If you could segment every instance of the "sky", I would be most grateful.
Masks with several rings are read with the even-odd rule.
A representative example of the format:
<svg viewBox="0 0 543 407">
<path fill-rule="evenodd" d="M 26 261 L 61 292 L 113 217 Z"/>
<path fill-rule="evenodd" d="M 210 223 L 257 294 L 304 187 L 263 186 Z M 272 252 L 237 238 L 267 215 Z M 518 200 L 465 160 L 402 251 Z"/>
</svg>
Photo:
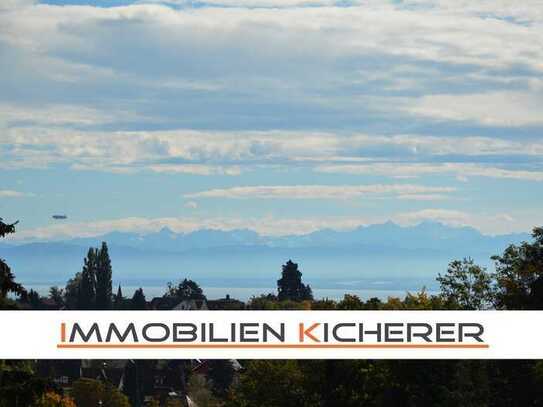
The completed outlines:
<svg viewBox="0 0 543 407">
<path fill-rule="evenodd" d="M 340 0 L 110 0 L 2 0 L 0 8 L 0 216 L 6 221 L 20 220 L 16 238 L 44 240 L 97 235 L 116 230 L 146 233 L 168 227 L 180 233 L 206 228 L 225 230 L 247 228 L 266 235 L 302 234 L 325 228 L 344 229 L 389 221 L 408 226 L 425 220 L 476 228 L 486 234 L 526 232 L 543 221 L 543 1 L 436 0 Z M 67 220 L 52 220 L 54 214 L 67 215 Z"/>
</svg>

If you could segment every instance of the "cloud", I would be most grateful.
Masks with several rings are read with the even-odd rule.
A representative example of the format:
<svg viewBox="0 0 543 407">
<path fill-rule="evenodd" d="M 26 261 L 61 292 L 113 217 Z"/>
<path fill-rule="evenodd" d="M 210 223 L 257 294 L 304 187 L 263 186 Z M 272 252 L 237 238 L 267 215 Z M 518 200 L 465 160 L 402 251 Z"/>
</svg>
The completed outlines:
<svg viewBox="0 0 543 407">
<path fill-rule="evenodd" d="M 173 164 L 160 164 L 158 165 L 151 165 L 148 167 L 151 171 L 159 173 L 177 173 L 199 175 L 226 175 L 235 176 L 241 174 L 242 170 L 239 166 L 216 166 L 197 164 L 183 164 L 179 165 Z"/>
<path fill-rule="evenodd" d="M 9 126 L 20 124 L 26 125 L 31 124 L 39 126 L 47 125 L 52 126 L 71 125 L 92 126 L 114 122 L 120 120 L 127 120 L 136 118 L 128 113 L 118 111 L 114 113 L 99 110 L 82 106 L 70 105 L 47 105 L 35 106 L 4 103 L 0 103 L 0 125 Z"/>
<path fill-rule="evenodd" d="M 0 168 L 43 168 L 53 165 L 65 164 L 76 170 L 87 170 L 121 172 L 135 172 L 145 170 L 160 173 L 183 173 L 205 175 L 238 175 L 254 166 L 262 165 L 305 166 L 316 167 L 317 171 L 330 173 L 373 174 L 392 176 L 409 176 L 430 175 L 434 172 L 480 175 L 539 180 L 538 173 L 513 168 L 499 170 L 491 165 L 483 166 L 474 164 L 434 164 L 447 159 L 449 155 L 464 156 L 466 161 L 495 156 L 498 161 L 502 156 L 536 158 L 543 155 L 543 142 L 536 140 L 506 140 L 487 137 L 446 137 L 411 135 L 382 136 L 356 133 L 342 134 L 327 132 L 295 131 L 198 131 L 185 129 L 168 131 L 122 131 L 106 132 L 27 127 L 5 128 L 0 134 L 0 150 L 3 156 Z M 422 161 L 408 164 L 397 162 L 403 159 Z"/>
<path fill-rule="evenodd" d="M 461 227 L 468 226 L 477 229 L 483 233 L 494 235 L 499 234 L 504 234 L 516 232 L 525 233 L 531 230 L 535 224 L 540 224 L 543 219 L 537 211 L 526 210 L 501 213 L 491 213 L 487 211 L 479 212 L 468 212 L 459 210 L 438 208 L 428 208 L 423 210 L 399 213 L 393 215 L 389 218 L 399 224 L 405 226 L 409 226 L 417 224 L 424 221 L 431 221 L 438 222 L 455 227 Z"/>
<path fill-rule="evenodd" d="M 372 164 L 354 164 L 346 165 L 338 164 L 317 166 L 315 171 L 327 173 L 358 174 L 389 176 L 395 178 L 416 178 L 420 176 L 426 176 L 440 174 L 449 174 L 457 177 L 457 179 L 464 182 L 468 180 L 468 177 L 483 177 L 503 179 L 510 179 L 543 182 L 543 171 L 530 171 L 515 169 L 511 170 L 485 165 L 466 163 L 445 163 L 441 164 L 413 163 L 374 163 Z"/>
<path fill-rule="evenodd" d="M 469 214 L 462 211 L 443 209 L 425 209 L 419 211 L 403 213 L 394 216 L 394 220 L 401 224 L 408 225 L 416 224 L 426 220 L 441 222 L 445 224 L 456 226 L 464 226 L 469 225 L 472 218 Z"/>
<path fill-rule="evenodd" d="M 428 95 L 410 101 L 403 109 L 409 113 L 426 116 L 442 120 L 465 121 L 473 121 L 488 126 L 534 126 L 543 124 L 543 118 L 540 107 L 543 103 L 543 93 L 511 92 L 500 91 L 475 94 L 448 94 Z"/>
<path fill-rule="evenodd" d="M 447 193 L 454 192 L 456 189 L 449 187 L 431 187 L 416 185 L 401 184 L 401 185 L 309 185 L 277 186 L 253 186 L 235 187 L 223 189 L 215 189 L 194 193 L 186 194 L 184 198 L 218 198 L 241 199 L 348 199 L 369 196 L 388 196 L 392 195 L 409 196 L 413 196 L 417 194 L 438 193 Z"/>
<path fill-rule="evenodd" d="M 240 218 L 233 217 L 223 218 L 219 217 L 213 218 L 176 218 L 172 217 L 164 218 L 150 218 L 136 217 L 116 219 L 98 220 L 90 222 L 66 223 L 35 228 L 18 230 L 17 234 L 8 238 L 13 241 L 48 240 L 60 240 L 78 237 L 93 237 L 115 231 L 130 232 L 144 234 L 160 231 L 163 227 L 167 227 L 178 233 L 188 233 L 203 229 L 224 230 L 249 229 L 264 235 L 273 235 L 277 236 L 293 234 L 303 234 L 326 228 L 331 228 L 341 230 L 354 228 L 368 223 L 362 218 L 336 217 L 322 218 L 281 218 L 266 216 L 255 218 Z"/>
<path fill-rule="evenodd" d="M 517 5 L 482 1 L 462 2 L 464 8 L 445 2 L 423 2 L 300 0 L 210 0 L 202 5 L 223 7 L 169 7 L 158 4 L 136 4 L 122 7 L 58 6 L 39 4 L 35 6 L 12 8 L 0 14 L 0 44 L 5 54 L 2 81 L 7 85 L 14 81 L 32 88 L 33 93 L 6 85 L 3 96 L 32 101 L 45 100 L 51 103 L 102 106 L 113 109 L 133 110 L 139 115 L 152 115 L 154 120 L 169 124 L 209 125 L 196 113 L 205 110 L 214 127 L 250 122 L 276 129 L 288 117 L 309 127 L 317 121 L 360 123 L 368 116 L 375 119 L 382 116 L 402 123 L 406 112 L 401 100 L 414 101 L 413 114 L 457 121 L 471 112 L 448 107 L 436 110 L 431 98 L 438 97 L 449 106 L 453 96 L 492 101 L 493 96 L 503 95 L 503 108 L 509 108 L 508 95 L 518 95 L 523 107 L 532 107 L 532 97 L 526 83 L 539 77 L 543 67 L 543 52 L 538 42 L 543 30 L 540 2 L 530 1 Z M 533 107 L 527 113 L 518 108 L 503 119 L 508 123 L 539 123 L 533 116 Z M 517 85 L 499 84 L 499 78 L 521 77 Z M 501 124 L 500 114 L 492 113 L 489 122 Z M 443 89 L 454 89 L 460 95 L 443 95 Z M 478 117 L 490 114 L 486 109 L 471 114 Z M 482 77 L 498 79 L 492 85 Z M 321 7 L 296 7 L 309 4 Z M 251 8 L 260 5 L 269 8 Z"/>
<path fill-rule="evenodd" d="M 33 197 L 36 196 L 32 193 L 28 193 L 11 190 L 0 190 L 0 198 L 16 198 L 29 197 Z"/>
<path fill-rule="evenodd" d="M 190 209 L 195 209 L 199 206 L 197 202 L 193 201 L 187 201 L 186 203 L 185 201 L 184 207 Z"/>
<path fill-rule="evenodd" d="M 343 4 L 346 2 L 339 0 L 213 0 L 197 1 L 197 2 L 190 0 L 138 0 L 136 4 L 162 4 L 183 7 L 192 7 L 195 5 L 198 7 L 226 7 L 249 8 L 281 8 L 329 6 L 334 6 L 339 4 Z M 346 3 L 357 3 L 357 1 L 349 2 Z"/>
</svg>

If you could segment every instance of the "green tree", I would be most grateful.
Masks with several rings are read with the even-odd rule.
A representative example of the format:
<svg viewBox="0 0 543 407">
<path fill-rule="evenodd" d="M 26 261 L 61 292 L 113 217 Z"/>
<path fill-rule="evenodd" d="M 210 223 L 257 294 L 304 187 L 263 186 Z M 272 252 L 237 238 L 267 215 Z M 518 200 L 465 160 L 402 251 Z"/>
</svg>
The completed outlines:
<svg viewBox="0 0 543 407">
<path fill-rule="evenodd" d="M 214 397 L 212 390 L 212 384 L 204 375 L 200 374 L 192 374 L 189 379 L 187 386 L 188 395 L 191 400 L 199 407 L 217 407 L 222 404 L 220 404 L 218 399 Z"/>
<path fill-rule="evenodd" d="M 337 308 L 340 310 L 361 310 L 365 308 L 363 302 L 357 295 L 345 294 L 343 300 L 342 300 L 338 303 Z"/>
<path fill-rule="evenodd" d="M 55 304 L 57 308 L 61 308 L 65 306 L 64 297 L 64 290 L 58 287 L 54 286 L 49 288 L 49 297 Z"/>
<path fill-rule="evenodd" d="M 168 290 L 165 296 L 174 297 L 178 298 L 180 300 L 185 300 L 189 299 L 200 300 L 206 299 L 202 289 L 197 283 L 191 280 L 184 278 L 178 285 L 174 285 L 170 282 L 168 285 Z"/>
<path fill-rule="evenodd" d="M 471 258 L 466 258 L 461 261 L 457 260 L 453 261 L 449 264 L 447 272 L 443 275 L 439 274 L 437 280 L 440 285 L 440 290 L 441 296 L 446 303 L 448 308 L 468 310 L 474 310 L 487 309 L 493 305 L 495 294 L 493 280 L 493 276 L 484 268 L 475 264 Z"/>
<path fill-rule="evenodd" d="M 78 271 L 73 278 L 69 279 L 65 287 L 64 292 L 64 303 L 67 308 L 71 310 L 77 309 L 79 298 L 79 288 L 81 284 L 82 277 L 82 273 Z"/>
<path fill-rule="evenodd" d="M 38 293 L 32 289 L 31 289 L 25 297 L 25 302 L 29 304 L 32 309 L 37 310 L 41 309 L 42 307 L 42 301 Z"/>
<path fill-rule="evenodd" d="M 290 259 L 282 268 L 282 277 L 277 281 L 278 293 L 278 298 L 280 301 L 287 300 L 297 301 L 312 300 L 313 298 L 311 289 L 309 285 L 304 285 L 302 282 L 302 274 L 298 268 L 298 264 L 294 263 Z"/>
<path fill-rule="evenodd" d="M 318 400 L 320 399 L 318 392 L 308 391 L 305 385 L 306 378 L 299 365 L 299 361 L 293 360 L 282 361 L 274 360 L 253 360 L 247 362 L 245 373 L 241 376 L 239 384 L 235 388 L 231 398 L 225 405 L 229 407 L 300 407 L 319 406 Z"/>
<path fill-rule="evenodd" d="M 501 256 L 494 256 L 496 272 L 496 277 L 498 290 L 496 295 L 497 307 L 514 310 L 531 309 L 536 309 L 543 304 L 541 285 L 542 287 L 543 269 L 543 228 L 539 227 L 532 230 L 533 242 L 524 242 L 519 245 L 512 245 L 507 248 Z"/>
<path fill-rule="evenodd" d="M 147 304 L 145 296 L 142 288 L 140 288 L 135 291 L 133 296 L 131 300 L 131 309 L 134 310 L 146 310 L 147 308 Z"/>
<path fill-rule="evenodd" d="M 102 242 L 101 248 L 96 250 L 96 268 L 95 272 L 96 274 L 95 278 L 96 282 L 96 309 L 101 310 L 108 310 L 112 308 L 112 268 L 108 248 L 106 242 Z"/>
<path fill-rule="evenodd" d="M 30 406 L 40 398 L 45 393 L 48 384 L 46 380 L 36 375 L 34 368 L 34 361 L 0 360 L 0 407 L 17 407 Z"/>
<path fill-rule="evenodd" d="M 97 256 L 97 251 L 93 248 L 89 248 L 87 256 L 84 260 L 84 265 L 81 274 L 77 299 L 77 309 L 82 310 L 91 310 L 95 309 L 96 303 L 96 278 Z"/>
<path fill-rule="evenodd" d="M 81 378 L 73 383 L 71 394 L 78 407 L 94 407 L 98 406 L 109 407 L 131 407 L 127 397 L 116 388 L 109 383 L 103 383 L 95 379 Z"/>
<path fill-rule="evenodd" d="M 233 380 L 235 372 L 230 360 L 209 360 L 208 363 L 208 377 L 211 381 L 213 393 L 217 396 L 225 396 Z"/>
<path fill-rule="evenodd" d="M 21 295 L 25 293 L 23 286 L 15 281 L 15 277 L 10 268 L 4 260 L 0 258 L 0 309 L 4 307 L 8 304 L 7 297 L 8 293 L 13 293 L 19 295 Z M 4 223 L 0 217 L 0 238 L 4 237 L 8 234 L 15 233 L 15 225 L 18 223 L 8 224 Z"/>
</svg>

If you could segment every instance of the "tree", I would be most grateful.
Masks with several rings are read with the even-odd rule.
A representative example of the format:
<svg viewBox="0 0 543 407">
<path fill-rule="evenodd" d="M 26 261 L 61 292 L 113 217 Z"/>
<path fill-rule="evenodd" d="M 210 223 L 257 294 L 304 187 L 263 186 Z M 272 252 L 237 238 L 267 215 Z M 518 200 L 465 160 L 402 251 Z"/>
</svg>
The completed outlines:
<svg viewBox="0 0 543 407">
<path fill-rule="evenodd" d="M 295 360 L 280 361 L 276 360 L 252 360 L 247 362 L 246 370 L 233 392 L 232 399 L 225 405 L 229 407 L 300 407 L 319 406 L 320 395 L 312 389 L 309 392 L 305 384 L 306 378 L 299 366 L 299 362 Z"/>
<path fill-rule="evenodd" d="M 196 300 L 202 300 L 206 299 L 200 286 L 195 282 L 186 278 L 175 287 L 171 282 L 168 285 L 168 290 L 165 296 L 175 297 L 181 300 L 193 299 Z"/>
<path fill-rule="evenodd" d="M 38 310 L 42 308 L 42 302 L 40 297 L 38 293 L 32 289 L 31 289 L 25 297 L 25 302 L 29 304 L 32 309 Z"/>
<path fill-rule="evenodd" d="M 298 264 L 294 263 L 290 260 L 282 267 L 282 277 L 277 281 L 278 291 L 278 297 L 280 301 L 287 300 L 300 301 L 313 300 L 312 291 L 309 285 L 304 285 L 302 282 L 302 274 L 298 269 Z"/>
<path fill-rule="evenodd" d="M 22 285 L 15 282 L 15 277 L 10 268 L 3 259 L 0 258 L 0 308 L 2 308 L 6 302 L 6 300 L 8 293 L 13 293 L 19 295 L 26 293 Z M 18 223 L 16 222 L 12 224 L 7 224 L 2 221 L 2 218 L 0 218 L 0 238 L 4 237 L 8 234 L 15 233 L 15 225 Z"/>
<path fill-rule="evenodd" d="M 133 296 L 131 300 L 131 309 L 134 310 L 146 310 L 147 308 L 147 304 L 145 296 L 142 288 L 140 288 L 135 291 Z"/>
<path fill-rule="evenodd" d="M 143 379 L 144 363 L 140 360 L 129 360 L 125 367 L 124 375 L 125 379 L 124 384 L 124 392 L 127 396 L 132 407 L 141 407 L 143 404 Z"/>
<path fill-rule="evenodd" d="M 543 301 L 537 296 L 538 292 L 541 294 L 540 286 L 543 275 L 543 227 L 533 228 L 533 242 L 524 242 L 520 245 L 512 245 L 507 248 L 501 256 L 492 256 L 495 262 L 497 286 L 498 290 L 496 295 L 497 307 L 514 310 L 531 309 L 536 309 Z"/>
<path fill-rule="evenodd" d="M 71 310 L 76 310 L 78 305 L 79 299 L 79 288 L 81 284 L 82 277 L 82 273 L 78 271 L 73 278 L 69 279 L 64 290 L 64 303 L 67 308 Z"/>
<path fill-rule="evenodd" d="M 69 397 L 61 395 L 51 391 L 47 391 L 35 404 L 34 407 L 77 407 L 73 399 Z"/>
<path fill-rule="evenodd" d="M 234 376 L 235 371 L 232 365 L 231 360 L 210 360 L 208 363 L 208 378 L 210 379 L 212 386 L 212 390 L 214 395 L 224 397 L 232 383 Z"/>
<path fill-rule="evenodd" d="M 364 309 L 364 304 L 360 298 L 356 295 L 345 294 L 343 300 L 338 303 L 337 308 L 340 310 L 360 310 Z"/>
<path fill-rule="evenodd" d="M 13 360 L 0 360 L 0 407 L 26 406 L 30 406 L 42 396 L 47 388 L 47 384 L 46 380 L 36 375 L 34 369 L 35 362 L 25 360 L 21 361 Z"/>
<path fill-rule="evenodd" d="M 486 269 L 475 264 L 471 258 L 466 258 L 461 261 L 457 260 L 451 262 L 445 275 L 438 274 L 437 280 L 440 284 L 441 296 L 446 303 L 448 308 L 453 308 L 467 310 L 476 310 L 487 309 L 493 304 L 495 292 L 493 285 L 493 277 Z"/>
<path fill-rule="evenodd" d="M 106 382 L 103 386 L 102 401 L 102 407 L 131 407 L 130 403 L 127 396 L 125 395 L 110 383 Z"/>
<path fill-rule="evenodd" d="M 49 298 L 55 303 L 56 307 L 60 309 L 60 308 L 64 307 L 65 304 L 64 299 L 64 290 L 58 287 L 54 286 L 50 287 L 49 294 Z"/>
<path fill-rule="evenodd" d="M 95 269 L 96 277 L 96 309 L 101 310 L 108 310 L 112 308 L 112 268 L 107 245 L 106 242 L 102 242 L 101 248 L 96 250 L 96 271 Z"/>
<path fill-rule="evenodd" d="M 124 309 L 124 306 L 125 298 L 123 297 L 121 285 L 119 284 L 117 292 L 113 299 L 113 308 L 116 310 L 120 310 Z"/>
<path fill-rule="evenodd" d="M 97 251 L 93 248 L 89 248 L 87 256 L 84 260 L 84 265 L 82 270 L 77 299 L 77 309 L 82 310 L 91 310 L 95 309 L 96 301 L 96 277 L 97 255 Z"/>
<path fill-rule="evenodd" d="M 206 379 L 205 375 L 199 374 L 192 374 L 189 379 L 187 387 L 188 393 L 189 398 L 199 407 L 217 407 L 221 405 L 218 400 L 214 396 L 212 392 L 212 383 Z"/>
<path fill-rule="evenodd" d="M 109 383 L 104 384 L 98 380 L 86 378 L 81 378 L 74 382 L 71 393 L 78 407 L 95 407 L 101 405 L 104 407 L 131 407 L 127 397 L 116 388 Z"/>
</svg>

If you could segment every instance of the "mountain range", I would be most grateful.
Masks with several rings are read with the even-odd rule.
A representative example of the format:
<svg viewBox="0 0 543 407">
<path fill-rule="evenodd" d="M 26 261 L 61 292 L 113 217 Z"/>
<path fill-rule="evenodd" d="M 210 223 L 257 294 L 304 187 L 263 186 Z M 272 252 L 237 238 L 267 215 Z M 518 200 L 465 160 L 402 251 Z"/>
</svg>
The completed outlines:
<svg viewBox="0 0 543 407">
<path fill-rule="evenodd" d="M 424 222 L 414 226 L 404 227 L 388 222 L 357 228 L 349 231 L 321 230 L 309 234 L 276 237 L 264 236 L 249 230 L 201 230 L 190 233 L 177 233 L 167 228 L 154 233 L 142 234 L 122 232 L 114 232 L 90 238 L 78 238 L 64 241 L 23 243 L 7 242 L 0 243 L 0 257 L 6 259 L 20 280 L 46 284 L 63 283 L 80 270 L 88 247 L 96 246 L 105 240 L 109 246 L 116 280 L 138 285 L 161 283 L 186 277 L 214 286 L 256 287 L 261 286 L 273 286 L 281 270 L 281 265 L 289 259 L 298 262 L 306 280 L 317 286 L 329 288 L 350 287 L 366 288 L 370 285 L 380 284 L 389 288 L 408 289 L 433 284 L 438 273 L 443 273 L 451 260 L 470 256 L 481 264 L 491 268 L 490 256 L 500 253 L 507 245 L 531 239 L 527 233 L 494 236 L 484 235 L 471 227 L 451 227 L 437 222 Z"/>
</svg>

